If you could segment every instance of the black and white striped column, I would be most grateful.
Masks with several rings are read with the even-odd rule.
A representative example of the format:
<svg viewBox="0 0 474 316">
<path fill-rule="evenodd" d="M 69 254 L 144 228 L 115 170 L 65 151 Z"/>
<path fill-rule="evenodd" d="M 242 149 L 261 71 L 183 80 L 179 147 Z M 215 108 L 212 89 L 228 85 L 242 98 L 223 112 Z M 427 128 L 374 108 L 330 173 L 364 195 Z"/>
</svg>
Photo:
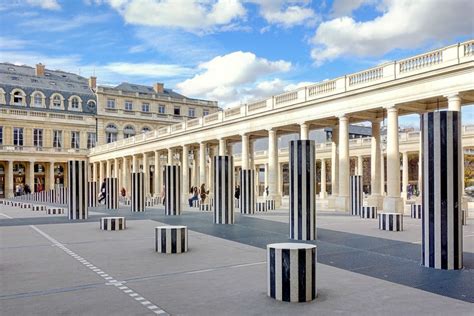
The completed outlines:
<svg viewBox="0 0 474 316">
<path fill-rule="evenodd" d="M 422 235 L 422 265 L 433 268 L 449 270 L 463 268 L 463 255 L 462 212 L 461 208 L 462 196 L 462 163 L 461 124 L 461 113 L 453 111 L 445 111 L 441 112 L 432 112 L 423 114 L 421 120 L 422 144 L 422 188 L 423 196 Z"/>
<path fill-rule="evenodd" d="M 316 228 L 315 173 L 315 145 L 314 141 L 308 140 L 295 140 L 290 142 L 289 173 L 290 171 L 290 200 L 289 204 L 290 214 L 290 238 L 297 240 L 313 240 L 317 239 Z"/>
<path fill-rule="evenodd" d="M 352 215 L 355 215 L 360 216 L 363 203 L 362 177 L 363 176 L 357 175 L 353 175 L 355 176 L 350 176 L 350 191 L 351 207 L 351 211 Z"/>
<path fill-rule="evenodd" d="M 233 170 L 233 157 L 229 156 L 214 156 L 214 176 L 213 180 L 214 196 L 214 203 L 213 207 L 214 211 L 214 223 L 219 224 L 232 224 L 234 223 L 233 184 L 234 171 Z"/>
<path fill-rule="evenodd" d="M 375 206 L 362 206 L 360 216 L 362 218 L 374 219 L 377 218 L 377 207 Z"/>
<path fill-rule="evenodd" d="M 209 204 L 200 204 L 199 207 L 200 211 L 211 211 L 211 208 Z"/>
<path fill-rule="evenodd" d="M 131 172 L 131 211 L 134 212 L 145 212 L 145 202 L 144 179 L 144 172 Z"/>
<path fill-rule="evenodd" d="M 165 215 L 180 215 L 181 211 L 181 201 L 180 197 L 181 189 L 180 166 L 172 165 L 165 165 L 165 190 L 166 194 L 165 201 Z"/>
<path fill-rule="evenodd" d="M 315 245 L 298 243 L 279 243 L 277 244 L 271 244 L 267 245 L 267 292 L 268 296 L 280 301 L 293 302 L 307 302 L 315 299 L 317 295 L 316 278 L 316 270 L 317 250 Z"/>
<path fill-rule="evenodd" d="M 46 214 L 51 215 L 65 214 L 64 213 L 64 208 L 60 207 L 47 207 L 46 210 Z"/>
<path fill-rule="evenodd" d="M 255 178 L 255 174 L 254 170 L 250 169 L 242 169 L 240 172 L 240 214 L 255 214 L 255 186 L 254 182 Z"/>
<path fill-rule="evenodd" d="M 103 230 L 113 231 L 118 230 L 122 230 L 126 229 L 126 221 L 125 217 L 102 217 L 100 220 L 100 229 Z"/>
<path fill-rule="evenodd" d="M 411 218 L 417 219 L 421 219 L 422 217 L 422 205 L 420 204 L 412 204 L 411 207 Z"/>
<path fill-rule="evenodd" d="M 267 210 L 275 210 L 276 206 L 275 208 L 276 203 L 275 200 L 271 199 L 267 199 L 266 202 L 266 206 Z"/>
<path fill-rule="evenodd" d="M 259 212 L 266 212 L 267 210 L 267 206 L 266 202 L 256 202 L 256 211 Z"/>
<path fill-rule="evenodd" d="M 97 182 L 93 181 L 89 181 L 91 182 L 88 182 L 88 207 L 97 207 Z"/>
<path fill-rule="evenodd" d="M 88 177 L 87 172 L 88 170 L 86 161 L 74 160 L 68 160 L 68 216 L 69 220 L 83 220 L 88 218 Z"/>
<path fill-rule="evenodd" d="M 109 177 L 111 178 L 105 178 L 106 182 L 106 203 L 105 205 L 107 210 L 117 210 L 119 206 L 118 203 L 118 178 Z"/>
<path fill-rule="evenodd" d="M 392 231 L 403 231 L 403 214 L 401 213 L 382 212 L 378 214 L 379 220 L 379 229 L 381 230 Z"/>
<path fill-rule="evenodd" d="M 188 233 L 187 226 L 159 226 L 155 228 L 155 251 L 161 253 L 165 253 L 169 254 L 176 253 L 182 253 L 187 252 L 188 248 Z"/>
</svg>

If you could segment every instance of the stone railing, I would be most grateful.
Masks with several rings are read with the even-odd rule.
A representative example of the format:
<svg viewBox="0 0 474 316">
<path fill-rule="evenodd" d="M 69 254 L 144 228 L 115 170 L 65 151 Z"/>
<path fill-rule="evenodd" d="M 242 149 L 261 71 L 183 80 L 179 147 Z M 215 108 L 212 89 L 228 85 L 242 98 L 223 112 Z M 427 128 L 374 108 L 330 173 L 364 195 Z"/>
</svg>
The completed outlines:
<svg viewBox="0 0 474 316">
<path fill-rule="evenodd" d="M 60 148 L 51 147 L 33 146 L 26 146 L 4 145 L 0 145 L 0 153 L 7 153 L 11 152 L 14 153 L 32 153 L 36 154 L 40 152 L 43 153 L 61 153 L 68 154 L 87 155 L 90 151 L 87 149 L 82 149 Z"/>
<path fill-rule="evenodd" d="M 224 123 L 228 120 L 244 120 L 250 116 L 260 115 L 264 111 L 266 116 L 271 113 L 274 109 L 294 106 L 309 101 L 313 101 L 347 92 L 369 87 L 383 82 L 384 83 L 448 66 L 474 60 L 474 55 L 473 50 L 474 40 L 450 46 L 427 53 L 398 61 L 390 62 L 384 64 L 364 71 L 315 84 L 253 103 L 229 108 L 223 112 L 219 112 L 203 117 L 201 121 L 193 120 L 185 121 L 182 129 L 173 131 L 159 132 L 155 134 L 155 139 L 171 133 L 176 134 L 185 132 L 190 127 L 194 127 L 198 126 L 204 128 L 217 124 Z M 97 154 L 108 149 L 100 145 L 91 152 Z"/>
</svg>

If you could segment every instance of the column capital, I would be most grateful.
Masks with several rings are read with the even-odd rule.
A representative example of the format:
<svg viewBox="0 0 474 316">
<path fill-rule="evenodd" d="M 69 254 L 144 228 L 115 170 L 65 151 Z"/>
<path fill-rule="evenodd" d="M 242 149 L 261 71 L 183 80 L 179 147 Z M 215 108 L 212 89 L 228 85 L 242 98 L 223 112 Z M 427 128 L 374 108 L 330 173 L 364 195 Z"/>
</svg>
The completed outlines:
<svg viewBox="0 0 474 316">
<path fill-rule="evenodd" d="M 387 110 L 389 112 L 391 112 L 398 111 L 398 107 L 394 104 L 389 104 L 391 105 L 386 105 L 382 107 Z"/>
<path fill-rule="evenodd" d="M 343 114 L 339 114 L 335 116 L 337 117 L 339 121 L 344 120 L 348 120 L 349 118 L 349 116 L 345 113 L 341 113 Z"/>
<path fill-rule="evenodd" d="M 380 118 L 378 117 L 373 119 L 372 118 L 371 123 L 375 123 L 378 124 L 376 123 L 380 124 L 383 120 L 383 118 Z"/>
<path fill-rule="evenodd" d="M 459 94 L 460 93 L 455 92 L 453 93 L 452 93 L 444 95 L 444 98 L 445 96 L 448 100 L 452 99 L 450 100 L 460 100 L 461 98 Z"/>
</svg>

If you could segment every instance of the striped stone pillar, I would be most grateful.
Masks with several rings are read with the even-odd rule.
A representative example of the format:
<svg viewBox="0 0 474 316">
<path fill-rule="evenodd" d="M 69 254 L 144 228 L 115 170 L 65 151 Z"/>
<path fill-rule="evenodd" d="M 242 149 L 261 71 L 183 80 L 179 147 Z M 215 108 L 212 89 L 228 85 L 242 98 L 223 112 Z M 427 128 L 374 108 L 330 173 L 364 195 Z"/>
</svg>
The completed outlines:
<svg viewBox="0 0 474 316">
<path fill-rule="evenodd" d="M 422 265 L 433 268 L 449 270 L 454 269 L 463 269 L 463 255 L 462 212 L 461 208 L 462 196 L 462 166 L 461 121 L 461 113 L 454 111 L 424 113 L 421 118 L 423 179 L 422 180 L 423 204 L 422 225 Z"/>
<path fill-rule="evenodd" d="M 290 214 L 290 238 L 297 240 L 317 240 L 316 227 L 315 175 L 315 143 L 311 140 L 295 140 L 290 142 L 289 172 L 290 174 L 290 200 L 289 204 Z"/>
<path fill-rule="evenodd" d="M 380 230 L 393 231 L 403 231 L 403 214 L 401 213 L 383 212 L 379 213 L 379 228 Z"/>
<path fill-rule="evenodd" d="M 145 202 L 144 179 L 144 174 L 141 172 L 131 172 L 131 202 L 130 204 L 132 212 L 145 212 Z"/>
<path fill-rule="evenodd" d="M 374 219 L 377 218 L 377 207 L 375 206 L 362 206 L 360 216 L 362 218 Z"/>
<path fill-rule="evenodd" d="M 233 224 L 234 222 L 233 185 L 234 181 L 233 180 L 234 175 L 233 170 L 233 157 L 229 156 L 214 156 L 214 175 L 213 179 L 214 197 L 213 205 L 214 213 L 214 223 L 219 224 Z"/>
<path fill-rule="evenodd" d="M 417 219 L 421 219 L 422 217 L 422 205 L 420 204 L 412 204 L 411 207 L 411 218 Z"/>
<path fill-rule="evenodd" d="M 267 212 L 267 206 L 266 202 L 256 202 L 256 211 L 259 212 Z"/>
<path fill-rule="evenodd" d="M 155 251 L 161 253 L 182 253 L 187 252 L 188 248 L 188 233 L 187 226 L 159 226 L 155 228 Z"/>
<path fill-rule="evenodd" d="M 97 182 L 93 181 L 89 181 L 91 182 L 88 182 L 88 207 L 97 207 Z M 58 201 L 60 200 L 58 195 Z"/>
<path fill-rule="evenodd" d="M 113 231 L 118 230 L 122 230 L 126 229 L 126 219 L 123 217 L 102 217 L 100 220 L 100 229 L 103 230 Z"/>
<path fill-rule="evenodd" d="M 254 182 L 255 178 L 255 174 L 254 170 L 250 169 L 242 169 L 240 172 L 240 213 L 245 214 L 255 214 L 255 186 Z"/>
<path fill-rule="evenodd" d="M 110 177 L 112 178 L 106 178 L 106 204 L 106 209 L 111 210 L 117 210 L 118 208 L 118 178 L 114 178 Z"/>
<path fill-rule="evenodd" d="M 180 166 L 170 165 L 165 165 L 165 177 L 164 181 L 165 189 L 165 215 L 180 215 L 181 211 L 181 204 L 180 193 L 181 187 L 180 170 Z"/>
<path fill-rule="evenodd" d="M 88 170 L 86 161 L 74 160 L 69 160 L 68 164 L 68 216 L 69 220 L 83 220 L 88 218 L 88 193 L 87 182 L 88 177 L 87 172 Z"/>
<path fill-rule="evenodd" d="M 267 245 L 267 292 L 268 296 L 280 301 L 293 302 L 307 302 L 315 299 L 317 295 L 316 278 L 316 270 L 317 250 L 315 245 L 298 243 L 279 243 L 277 244 L 271 244 Z"/>
<path fill-rule="evenodd" d="M 350 176 L 350 184 L 351 214 L 354 215 L 360 216 L 363 203 L 362 177 L 361 175 L 353 175 L 355 176 Z"/>
</svg>

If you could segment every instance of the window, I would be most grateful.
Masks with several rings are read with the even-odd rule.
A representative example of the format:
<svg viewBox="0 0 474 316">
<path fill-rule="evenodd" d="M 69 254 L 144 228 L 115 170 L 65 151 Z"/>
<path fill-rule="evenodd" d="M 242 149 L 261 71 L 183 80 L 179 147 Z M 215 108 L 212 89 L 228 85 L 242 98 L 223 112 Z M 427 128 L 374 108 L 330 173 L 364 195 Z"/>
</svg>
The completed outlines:
<svg viewBox="0 0 474 316">
<path fill-rule="evenodd" d="M 3 128 L 4 127 L 0 126 L 0 145 L 4 144 L 3 143 Z"/>
<path fill-rule="evenodd" d="M 55 95 L 53 98 L 53 108 L 61 108 L 61 97 L 59 95 Z"/>
<path fill-rule="evenodd" d="M 193 108 L 189 108 L 188 111 L 188 116 L 191 117 L 195 117 L 195 109 Z"/>
<path fill-rule="evenodd" d="M 133 109 L 133 105 L 132 101 L 127 101 L 129 100 L 125 101 L 125 110 L 130 111 L 134 110 Z"/>
<path fill-rule="evenodd" d="M 80 147 L 80 138 L 79 140 L 80 135 L 78 131 L 72 131 L 71 134 L 71 148 L 75 149 L 79 149 Z"/>
<path fill-rule="evenodd" d="M 87 147 L 88 149 L 92 148 L 96 146 L 96 133 L 92 133 L 90 132 L 88 133 L 87 142 Z"/>
<path fill-rule="evenodd" d="M 142 112 L 149 112 L 150 108 L 150 104 L 148 103 L 142 103 Z"/>
<path fill-rule="evenodd" d="M 87 103 L 87 106 L 91 109 L 95 108 L 95 104 L 96 105 L 94 101 L 93 100 L 89 100 Z"/>
<path fill-rule="evenodd" d="M 174 107 L 174 115 L 180 115 L 180 107 Z"/>
<path fill-rule="evenodd" d="M 41 94 L 39 93 L 35 93 L 34 96 L 34 106 L 37 107 L 42 107 L 42 103 L 43 99 Z"/>
<path fill-rule="evenodd" d="M 115 99 L 107 99 L 107 108 L 111 109 L 115 109 Z"/>
<path fill-rule="evenodd" d="M 33 132 L 33 145 L 36 147 L 43 147 L 43 129 L 34 129 Z"/>
<path fill-rule="evenodd" d="M 117 135 L 118 131 L 116 126 L 113 124 L 108 124 L 106 127 L 106 142 L 109 143 L 115 142 L 117 139 Z"/>
<path fill-rule="evenodd" d="M 205 116 L 209 115 L 209 110 L 207 109 L 203 109 L 203 116 Z"/>
<path fill-rule="evenodd" d="M 142 129 L 142 133 L 145 133 L 151 131 L 151 128 L 147 127 L 143 127 Z"/>
<path fill-rule="evenodd" d="M 24 101 L 24 97 L 20 91 L 17 91 L 14 93 L 13 102 L 15 105 L 22 105 Z"/>
<path fill-rule="evenodd" d="M 126 126 L 125 126 L 123 131 L 124 135 L 124 138 L 128 138 L 134 136 L 135 134 L 135 130 L 133 126 L 129 125 L 128 125 Z"/>
<path fill-rule="evenodd" d="M 165 114 L 166 110 L 166 109 L 165 105 L 159 105 L 158 109 L 158 113 L 163 114 Z"/>
<path fill-rule="evenodd" d="M 79 109 L 79 101 L 77 97 L 73 97 L 71 101 L 71 108 L 76 110 Z"/>
<path fill-rule="evenodd" d="M 23 146 L 23 128 L 14 127 L 13 132 L 13 144 L 16 146 Z"/>
<path fill-rule="evenodd" d="M 53 133 L 53 147 L 56 148 L 62 148 L 62 131 L 56 130 L 54 130 Z"/>
</svg>

